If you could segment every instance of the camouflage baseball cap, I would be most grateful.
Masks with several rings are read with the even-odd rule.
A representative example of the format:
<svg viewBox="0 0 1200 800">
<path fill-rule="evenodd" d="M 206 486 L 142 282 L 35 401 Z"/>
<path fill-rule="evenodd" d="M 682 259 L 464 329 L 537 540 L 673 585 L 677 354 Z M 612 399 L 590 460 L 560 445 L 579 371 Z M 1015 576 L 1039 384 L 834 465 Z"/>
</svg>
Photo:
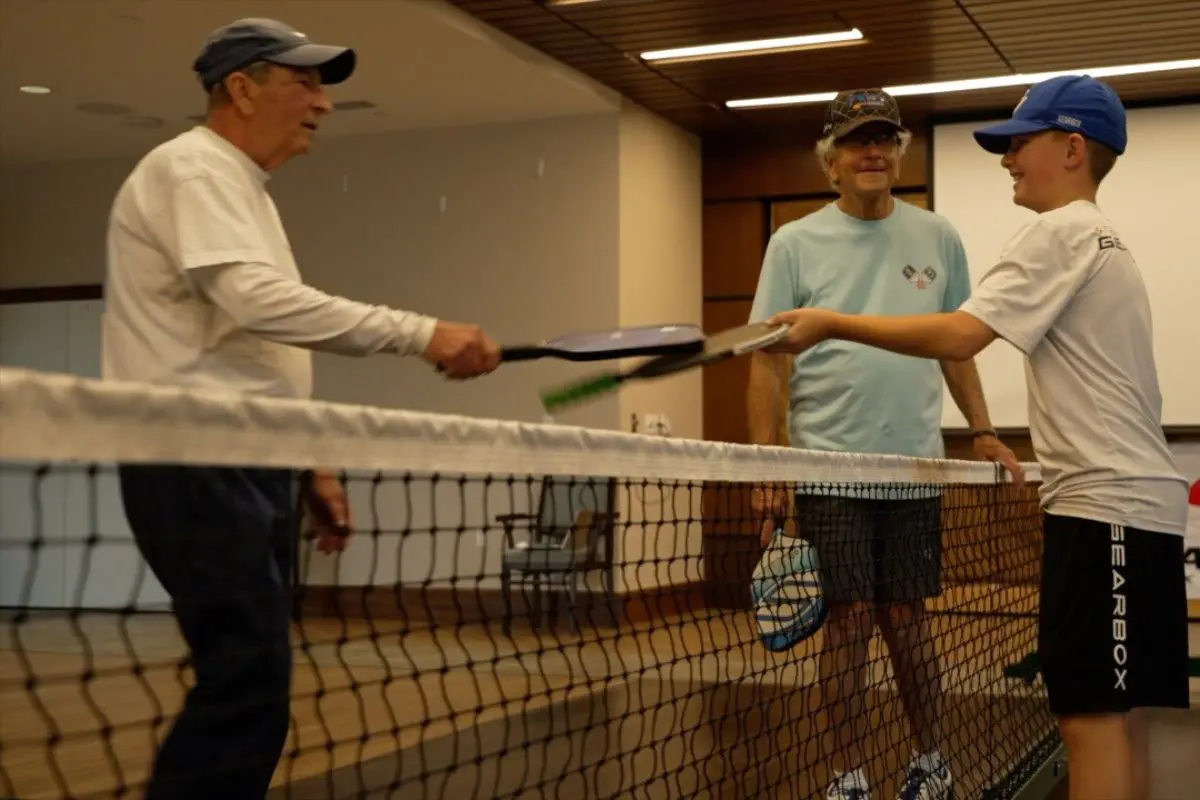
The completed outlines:
<svg viewBox="0 0 1200 800">
<path fill-rule="evenodd" d="M 825 120 L 821 136 L 832 135 L 835 139 L 845 136 L 860 126 L 870 122 L 887 122 L 903 132 L 907 130 L 902 124 L 898 105 L 895 98 L 880 88 L 850 90 L 839 92 L 826 108 Z"/>
</svg>

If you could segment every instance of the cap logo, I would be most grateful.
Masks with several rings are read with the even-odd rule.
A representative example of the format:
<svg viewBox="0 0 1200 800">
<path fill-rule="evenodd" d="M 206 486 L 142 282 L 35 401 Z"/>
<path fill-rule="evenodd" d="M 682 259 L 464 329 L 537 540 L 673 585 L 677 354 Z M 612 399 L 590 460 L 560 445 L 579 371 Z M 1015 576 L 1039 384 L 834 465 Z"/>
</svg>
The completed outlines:
<svg viewBox="0 0 1200 800">
<path fill-rule="evenodd" d="M 857 110 L 866 105 L 877 107 L 881 107 L 885 105 L 883 98 L 872 92 L 860 92 L 852 95 L 848 98 L 851 109 Z"/>
<path fill-rule="evenodd" d="M 1058 123 L 1074 127 L 1082 127 L 1082 124 L 1080 120 L 1076 118 L 1064 115 L 1058 115 L 1057 120 Z"/>
</svg>

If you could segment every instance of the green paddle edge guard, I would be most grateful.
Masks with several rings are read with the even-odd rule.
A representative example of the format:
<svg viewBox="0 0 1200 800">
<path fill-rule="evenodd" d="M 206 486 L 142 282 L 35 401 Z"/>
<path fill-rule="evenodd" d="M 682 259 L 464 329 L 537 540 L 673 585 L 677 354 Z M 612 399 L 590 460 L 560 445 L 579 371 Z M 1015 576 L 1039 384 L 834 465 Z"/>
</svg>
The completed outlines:
<svg viewBox="0 0 1200 800">
<path fill-rule="evenodd" d="M 541 399 L 544 409 L 549 412 L 574 404 L 593 396 L 615 389 L 620 383 L 619 377 L 612 375 L 606 375 L 591 380 L 552 389 L 541 391 Z"/>
</svg>

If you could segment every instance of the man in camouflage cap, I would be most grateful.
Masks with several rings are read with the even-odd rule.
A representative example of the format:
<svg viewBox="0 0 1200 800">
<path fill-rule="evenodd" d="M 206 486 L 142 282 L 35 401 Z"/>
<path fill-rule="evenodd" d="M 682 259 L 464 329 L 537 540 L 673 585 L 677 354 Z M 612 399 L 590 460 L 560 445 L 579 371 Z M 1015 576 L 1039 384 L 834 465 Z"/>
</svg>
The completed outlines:
<svg viewBox="0 0 1200 800">
<path fill-rule="evenodd" d="M 768 552 L 810 545 L 816 552 L 822 599 L 828 606 L 820 668 L 822 691 L 836 743 L 831 748 L 834 774 L 826 800 L 866 800 L 870 796 L 862 740 L 866 734 L 865 681 L 869 642 L 877 624 L 886 643 L 914 742 L 914 756 L 901 783 L 903 800 L 948 800 L 953 776 L 940 751 L 940 680 L 938 662 L 924 601 L 940 594 L 942 502 L 937 488 L 905 493 L 904 499 L 862 499 L 835 487 L 811 487 L 791 499 L 782 489 L 761 489 L 752 497 Z M 829 104 L 815 155 L 839 198 L 813 213 L 779 227 L 768 244 L 749 321 L 761 321 L 795 308 L 818 307 L 854 313 L 901 315 L 953 311 L 969 297 L 971 287 L 964 247 L 948 220 L 892 194 L 911 135 L 902 122 L 896 99 L 879 88 L 843 91 Z M 975 456 L 1003 463 L 1020 480 L 1020 463 L 992 430 L 975 363 L 914 359 L 847 342 L 833 342 L 796 356 L 762 353 L 752 355 L 748 402 L 751 442 L 840 452 L 944 458 L 942 431 L 943 378 L 973 431 Z M 783 522 L 793 501 L 798 540 L 785 535 Z M 782 441 L 781 397 L 788 397 L 787 441 Z M 812 633 L 796 630 L 796 643 Z"/>
</svg>

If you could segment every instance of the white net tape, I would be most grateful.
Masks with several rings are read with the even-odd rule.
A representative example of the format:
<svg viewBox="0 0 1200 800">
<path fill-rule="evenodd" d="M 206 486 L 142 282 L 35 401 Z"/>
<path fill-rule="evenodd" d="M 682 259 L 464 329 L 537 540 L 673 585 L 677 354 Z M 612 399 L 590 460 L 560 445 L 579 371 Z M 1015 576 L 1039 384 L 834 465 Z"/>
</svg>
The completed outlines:
<svg viewBox="0 0 1200 800">
<path fill-rule="evenodd" d="M 824 452 L 661 437 L 551 424 L 537 424 L 312 401 L 234 395 L 226 393 L 103 381 L 13 368 L 0 368 L 0 459 L 44 461 L 180 462 L 201 464 L 272 466 L 296 468 L 328 466 L 351 469 L 526 474 L 568 473 L 580 476 L 649 476 L 665 480 L 757 482 L 790 481 L 883 484 L 995 484 L 1009 479 L 994 463 Z M 1036 464 L 1025 464 L 1028 481 L 1041 479 Z"/>
</svg>

